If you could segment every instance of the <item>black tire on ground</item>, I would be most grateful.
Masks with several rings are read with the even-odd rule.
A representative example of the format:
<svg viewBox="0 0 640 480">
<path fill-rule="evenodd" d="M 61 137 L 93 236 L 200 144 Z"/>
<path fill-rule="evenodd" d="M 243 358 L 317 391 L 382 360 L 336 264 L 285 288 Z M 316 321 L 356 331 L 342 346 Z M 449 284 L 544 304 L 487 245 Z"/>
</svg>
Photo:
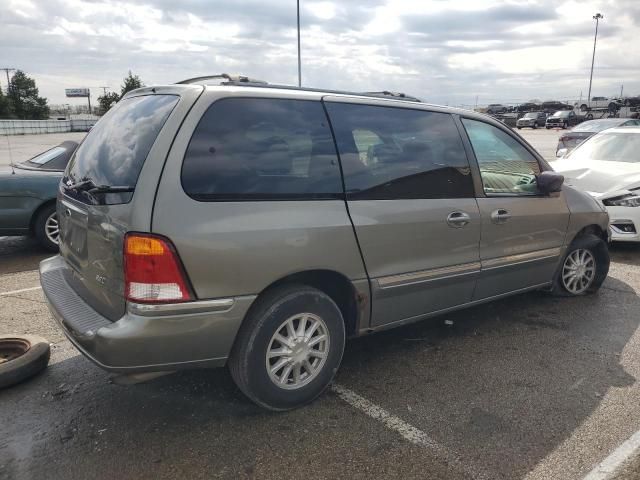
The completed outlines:
<svg viewBox="0 0 640 480">
<path fill-rule="evenodd" d="M 48 364 L 50 356 L 50 346 L 48 341 L 38 336 L 32 335 L 0 335 L 0 389 L 19 383 L 35 375 L 45 369 Z"/>
<path fill-rule="evenodd" d="M 522 129 L 522 127 L 518 126 L 517 125 L 517 129 Z"/>
<path fill-rule="evenodd" d="M 55 215 L 56 209 L 56 204 L 50 204 L 41 209 L 38 213 L 33 224 L 34 228 L 34 235 L 41 246 L 45 249 L 51 252 L 56 252 L 59 250 L 58 245 L 49 239 L 46 232 L 46 224 L 48 219 L 51 215 Z"/>
<path fill-rule="evenodd" d="M 575 238 L 568 248 L 560 263 L 554 276 L 551 293 L 557 296 L 580 296 L 597 292 L 606 278 L 609 270 L 610 261 L 608 247 L 606 242 L 597 236 L 592 234 L 586 234 Z M 591 282 L 585 291 L 578 293 L 573 293 L 566 288 L 562 280 L 563 270 L 568 257 L 574 252 L 581 249 L 590 251 L 595 259 L 595 274 Z"/>
<path fill-rule="evenodd" d="M 545 126 L 546 129 L 551 129 L 551 127 L 549 126 Z"/>
<path fill-rule="evenodd" d="M 302 406 L 312 401 L 324 391 L 333 378 L 341 362 L 345 343 L 345 329 L 344 322 L 340 309 L 330 297 L 321 291 L 305 285 L 296 284 L 278 287 L 260 296 L 250 310 L 238 334 L 228 362 L 231 375 L 239 389 L 256 404 L 264 408 L 275 411 L 284 411 Z M 320 317 L 325 323 L 329 339 L 326 359 L 315 377 L 310 382 L 295 389 L 286 389 L 279 386 L 272 380 L 267 369 L 267 354 L 272 338 L 287 319 L 301 313 L 309 313 Z"/>
<path fill-rule="evenodd" d="M 538 128 L 538 124 L 539 123 L 535 122 L 532 128 L 535 129 L 537 129 Z"/>
</svg>

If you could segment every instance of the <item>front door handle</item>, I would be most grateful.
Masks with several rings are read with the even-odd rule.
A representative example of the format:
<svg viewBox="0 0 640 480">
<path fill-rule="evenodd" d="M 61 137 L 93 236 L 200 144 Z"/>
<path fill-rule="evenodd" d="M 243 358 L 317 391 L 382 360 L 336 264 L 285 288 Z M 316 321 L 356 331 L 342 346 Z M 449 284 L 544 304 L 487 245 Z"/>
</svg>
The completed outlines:
<svg viewBox="0 0 640 480">
<path fill-rule="evenodd" d="M 467 213 L 460 211 L 456 211 L 451 213 L 447 217 L 447 222 L 449 226 L 456 228 L 460 228 L 466 226 L 470 222 L 471 218 Z"/>
<path fill-rule="evenodd" d="M 511 214 L 505 209 L 497 209 L 491 213 L 491 218 L 492 222 L 496 224 L 500 224 L 504 223 L 510 219 L 511 218 Z"/>
</svg>

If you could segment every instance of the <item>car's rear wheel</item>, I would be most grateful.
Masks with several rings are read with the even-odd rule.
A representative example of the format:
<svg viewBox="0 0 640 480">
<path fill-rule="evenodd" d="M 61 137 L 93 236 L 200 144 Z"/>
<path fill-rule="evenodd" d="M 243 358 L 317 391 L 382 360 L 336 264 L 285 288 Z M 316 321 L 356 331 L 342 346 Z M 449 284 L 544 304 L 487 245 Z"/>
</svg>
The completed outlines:
<svg viewBox="0 0 640 480">
<path fill-rule="evenodd" d="M 305 285 L 289 285 L 274 289 L 258 299 L 248 315 L 239 333 L 230 357 L 229 366 L 232 377 L 242 392 L 258 405 L 271 410 L 280 411 L 296 408 L 312 401 L 326 389 L 340 365 L 345 343 L 345 331 L 343 318 L 340 309 L 330 297 L 321 291 Z"/>
<path fill-rule="evenodd" d="M 589 107 L 585 104 L 583 104 L 580 106 L 580 110 L 582 111 L 586 111 L 588 108 Z"/>
<path fill-rule="evenodd" d="M 58 251 L 59 233 L 59 224 L 56 212 L 56 207 L 54 203 L 46 206 L 38 213 L 33 225 L 34 225 L 34 235 L 42 247 L 49 251 L 54 252 Z"/>
<path fill-rule="evenodd" d="M 610 260 L 607 245 L 599 236 L 588 234 L 576 238 L 568 248 L 556 273 L 552 289 L 552 293 L 563 296 L 579 296 L 596 292 L 604 281 L 608 273 Z"/>
</svg>

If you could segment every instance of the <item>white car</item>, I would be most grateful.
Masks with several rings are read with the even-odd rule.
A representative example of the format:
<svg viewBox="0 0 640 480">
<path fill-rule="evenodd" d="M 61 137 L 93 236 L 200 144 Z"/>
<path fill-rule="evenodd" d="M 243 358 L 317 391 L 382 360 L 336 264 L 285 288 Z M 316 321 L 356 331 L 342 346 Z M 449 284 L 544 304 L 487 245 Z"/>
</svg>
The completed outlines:
<svg viewBox="0 0 640 480">
<path fill-rule="evenodd" d="M 566 183 L 577 187 L 588 192 L 605 206 L 609 214 L 611 237 L 612 241 L 621 241 L 640 242 L 640 127 L 628 126 L 605 130 L 591 137 L 570 153 L 553 163 L 554 169 L 564 175 Z"/>
</svg>

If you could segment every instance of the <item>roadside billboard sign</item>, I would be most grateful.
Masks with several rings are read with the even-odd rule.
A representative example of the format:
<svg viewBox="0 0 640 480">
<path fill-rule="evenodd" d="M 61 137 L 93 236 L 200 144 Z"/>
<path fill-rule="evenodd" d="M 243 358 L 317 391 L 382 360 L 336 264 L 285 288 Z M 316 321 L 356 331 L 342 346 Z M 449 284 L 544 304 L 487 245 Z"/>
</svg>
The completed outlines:
<svg viewBox="0 0 640 480">
<path fill-rule="evenodd" d="M 89 97 L 89 89 L 87 88 L 68 88 L 70 89 L 65 89 L 66 98 L 67 97 Z"/>
</svg>

